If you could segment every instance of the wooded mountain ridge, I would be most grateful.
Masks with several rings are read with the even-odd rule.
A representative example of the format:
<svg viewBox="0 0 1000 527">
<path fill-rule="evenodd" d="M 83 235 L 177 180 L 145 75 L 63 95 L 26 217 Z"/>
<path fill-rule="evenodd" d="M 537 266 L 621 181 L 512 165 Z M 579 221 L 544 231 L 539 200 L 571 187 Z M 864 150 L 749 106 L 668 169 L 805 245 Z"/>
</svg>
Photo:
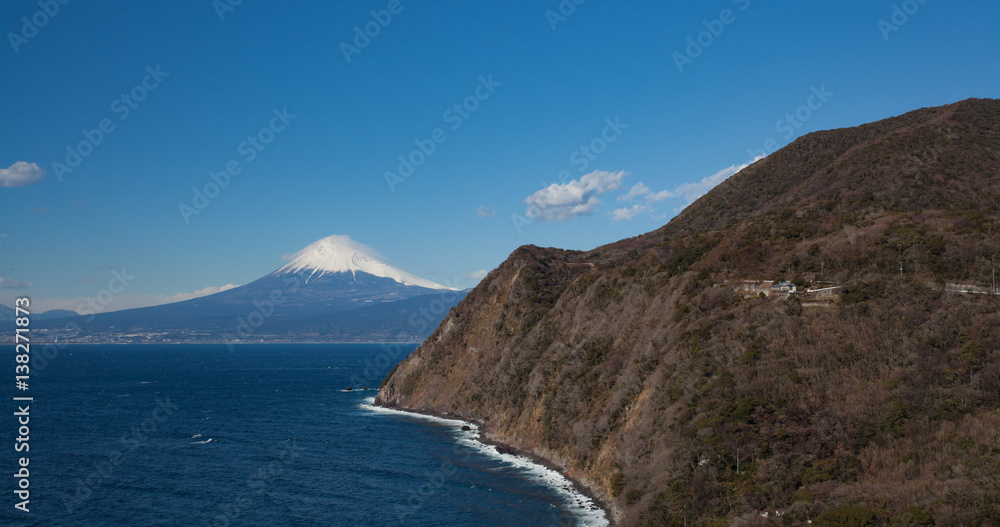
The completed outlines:
<svg viewBox="0 0 1000 527">
<path fill-rule="evenodd" d="M 812 133 L 732 176 L 656 231 L 584 252 L 526 246 L 518 249 L 450 312 L 432 336 L 388 376 L 376 404 L 447 414 L 478 421 L 492 438 L 542 456 L 606 498 L 621 525 L 927 525 L 1000 525 L 1000 296 L 947 292 L 946 282 L 975 284 L 992 292 L 991 272 L 1000 255 L 1000 101 L 972 99 L 852 128 Z M 734 283 L 789 280 L 803 288 L 838 287 L 821 299 L 792 294 L 749 295 Z"/>
</svg>

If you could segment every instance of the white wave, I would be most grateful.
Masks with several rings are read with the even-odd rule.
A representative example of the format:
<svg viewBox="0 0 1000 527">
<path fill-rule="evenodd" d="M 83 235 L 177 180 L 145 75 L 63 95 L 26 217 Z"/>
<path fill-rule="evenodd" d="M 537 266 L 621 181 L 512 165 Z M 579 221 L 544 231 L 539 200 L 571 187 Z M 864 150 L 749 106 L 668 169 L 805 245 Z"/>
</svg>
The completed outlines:
<svg viewBox="0 0 1000 527">
<path fill-rule="evenodd" d="M 190 444 L 206 444 L 214 441 L 213 440 L 212 438 L 207 438 L 206 440 L 202 441 L 196 441 Z"/>
<path fill-rule="evenodd" d="M 480 432 L 477 424 L 457 419 L 451 419 L 394 409 L 372 406 L 375 397 L 369 397 L 360 405 L 363 409 L 376 413 L 409 417 L 454 427 L 460 432 L 459 443 L 475 450 L 489 457 L 503 461 L 525 472 L 535 480 L 555 490 L 564 501 L 564 509 L 575 521 L 576 525 L 583 527 L 606 527 L 610 525 L 606 512 L 595 503 L 593 499 L 579 491 L 573 483 L 562 473 L 535 462 L 527 457 L 499 452 L 495 446 L 479 441 Z M 462 426 L 469 427 L 469 430 L 462 430 Z"/>
</svg>

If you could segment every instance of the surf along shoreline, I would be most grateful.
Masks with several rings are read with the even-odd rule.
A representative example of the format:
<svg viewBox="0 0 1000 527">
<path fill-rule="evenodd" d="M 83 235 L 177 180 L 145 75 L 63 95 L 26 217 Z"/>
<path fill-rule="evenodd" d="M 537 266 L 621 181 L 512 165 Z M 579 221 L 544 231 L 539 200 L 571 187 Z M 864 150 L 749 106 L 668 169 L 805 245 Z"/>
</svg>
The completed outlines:
<svg viewBox="0 0 1000 527">
<path fill-rule="evenodd" d="M 618 527 L 621 513 L 615 503 L 601 493 L 596 491 L 578 479 L 566 473 L 563 467 L 552 460 L 516 446 L 505 443 L 494 438 L 488 428 L 483 422 L 445 413 L 431 411 L 423 409 L 403 408 L 393 406 L 375 405 L 373 398 L 367 398 L 363 406 L 368 407 L 373 411 L 386 410 L 416 417 L 433 418 L 462 423 L 478 433 L 472 438 L 475 442 L 494 447 L 499 455 L 507 454 L 524 459 L 535 465 L 552 471 L 558 474 L 571 484 L 572 491 L 587 498 L 602 510 L 608 527 Z M 549 485 L 559 491 L 563 488 L 555 485 Z M 567 513 L 572 515 L 572 509 L 563 509 Z M 570 501 L 569 506 L 576 505 Z"/>
</svg>

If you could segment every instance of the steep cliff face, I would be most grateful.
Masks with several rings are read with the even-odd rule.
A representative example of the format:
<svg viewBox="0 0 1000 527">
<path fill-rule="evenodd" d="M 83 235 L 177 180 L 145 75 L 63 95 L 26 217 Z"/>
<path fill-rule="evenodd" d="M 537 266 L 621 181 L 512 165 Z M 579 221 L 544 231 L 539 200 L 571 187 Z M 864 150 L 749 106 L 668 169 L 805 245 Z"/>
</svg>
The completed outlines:
<svg viewBox="0 0 1000 527">
<path fill-rule="evenodd" d="M 992 266 L 1000 257 L 1000 101 L 971 100 L 850 129 L 814 133 L 732 177 L 657 231 L 585 252 L 522 246 L 450 312 L 436 332 L 390 374 L 377 395 L 377 404 L 453 415 L 480 421 L 493 438 L 548 458 L 616 503 L 625 525 L 715 525 L 769 523 L 784 525 L 867 523 L 1000 525 L 1000 296 L 946 292 L 949 282 L 989 287 Z M 788 279 L 804 286 L 840 288 L 799 296 L 746 294 L 755 286 L 739 282 Z"/>
</svg>

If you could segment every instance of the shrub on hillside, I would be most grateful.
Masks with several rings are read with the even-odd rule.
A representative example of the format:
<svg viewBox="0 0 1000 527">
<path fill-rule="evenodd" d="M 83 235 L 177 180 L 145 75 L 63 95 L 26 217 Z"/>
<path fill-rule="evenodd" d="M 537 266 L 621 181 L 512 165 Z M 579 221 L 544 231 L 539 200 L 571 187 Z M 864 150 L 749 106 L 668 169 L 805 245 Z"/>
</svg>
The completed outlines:
<svg viewBox="0 0 1000 527">
<path fill-rule="evenodd" d="M 877 524 L 875 511 L 869 507 L 859 506 L 842 506 L 826 510 L 818 516 L 814 524 L 820 527 L 873 527 Z"/>
</svg>

